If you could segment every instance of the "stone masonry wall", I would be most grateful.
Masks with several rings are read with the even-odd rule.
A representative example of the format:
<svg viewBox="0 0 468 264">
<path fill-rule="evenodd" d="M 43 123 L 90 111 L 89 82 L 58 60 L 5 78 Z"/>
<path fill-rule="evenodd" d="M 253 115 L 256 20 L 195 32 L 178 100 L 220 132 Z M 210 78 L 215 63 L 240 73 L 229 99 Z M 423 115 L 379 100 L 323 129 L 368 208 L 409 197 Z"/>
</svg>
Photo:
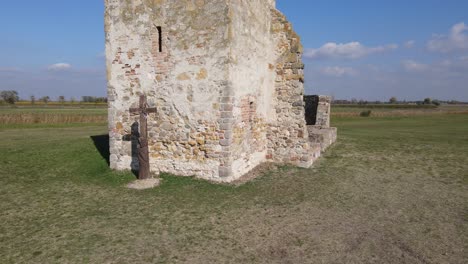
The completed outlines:
<svg viewBox="0 0 468 264">
<path fill-rule="evenodd" d="M 228 147 L 231 154 L 230 169 L 233 177 L 240 177 L 256 166 L 265 161 L 267 152 L 266 124 L 273 109 L 272 97 L 274 82 L 274 70 L 269 66 L 274 64 L 275 56 L 270 30 L 271 26 L 271 5 L 265 4 L 265 0 L 251 0 L 249 1 L 231 1 L 230 8 L 230 16 L 231 20 L 230 33 L 231 37 L 229 68 L 229 80 L 232 85 L 233 107 L 232 137 Z"/>
<path fill-rule="evenodd" d="M 168 172 L 180 175 L 196 175 L 215 180 L 219 177 L 220 158 L 223 154 L 220 142 L 225 135 L 220 123 L 221 115 L 220 105 L 225 99 L 220 93 L 228 88 L 228 45 L 229 39 L 227 34 L 229 22 L 227 2 L 220 1 L 106 0 L 106 51 L 108 75 L 109 115 L 110 153 L 111 167 L 115 169 L 136 169 L 138 164 L 136 156 L 135 137 L 129 137 L 132 125 L 138 120 L 138 116 L 131 116 L 127 109 L 138 106 L 138 94 L 147 94 L 150 106 L 157 106 L 158 113 L 148 115 L 148 123 L 151 170 L 156 173 Z"/>
<path fill-rule="evenodd" d="M 320 151 L 317 147 L 309 144 L 308 133 L 304 116 L 304 104 L 303 100 L 304 90 L 304 77 L 303 70 L 304 66 L 301 59 L 303 51 L 299 36 L 293 31 L 292 26 L 279 11 L 272 9 L 272 18 L 273 16 L 272 31 L 276 44 L 277 59 L 275 67 L 276 73 L 275 93 L 277 98 L 276 111 L 276 122 L 270 123 L 268 134 L 268 159 L 279 162 L 290 163 L 298 166 L 309 167 L 318 156 Z"/>
<path fill-rule="evenodd" d="M 275 0 L 105 0 L 106 10 L 105 21 L 109 111 L 110 163 L 114 170 L 138 169 L 137 150 L 138 116 L 129 114 L 129 108 L 138 106 L 139 94 L 147 94 L 149 107 L 157 107 L 158 113 L 148 115 L 149 150 L 151 170 L 155 173 L 166 172 L 184 176 L 196 176 L 210 180 L 228 182 L 238 178 L 264 161 L 284 162 L 306 167 L 310 166 L 317 155 L 317 146 L 309 144 L 304 116 L 302 47 L 299 38 L 283 15 L 275 9 Z"/>
<path fill-rule="evenodd" d="M 316 120 L 316 125 L 322 126 L 327 128 L 330 127 L 331 104 L 331 97 L 329 96 L 319 96 L 317 109 Z"/>
</svg>

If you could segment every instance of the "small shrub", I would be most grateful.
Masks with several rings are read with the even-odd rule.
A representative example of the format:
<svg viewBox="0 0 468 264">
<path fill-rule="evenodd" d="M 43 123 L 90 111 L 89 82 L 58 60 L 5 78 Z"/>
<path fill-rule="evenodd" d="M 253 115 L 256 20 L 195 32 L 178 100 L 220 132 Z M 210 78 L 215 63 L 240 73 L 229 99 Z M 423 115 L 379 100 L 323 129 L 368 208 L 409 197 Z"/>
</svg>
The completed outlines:
<svg viewBox="0 0 468 264">
<path fill-rule="evenodd" d="M 367 111 L 362 111 L 360 114 L 361 117 L 369 117 L 370 116 L 372 111 L 370 110 L 365 110 Z"/>
<path fill-rule="evenodd" d="M 41 119 L 39 115 L 35 115 L 33 119 L 33 123 L 37 123 L 35 124 L 40 123 L 41 120 L 39 119 Z"/>
</svg>

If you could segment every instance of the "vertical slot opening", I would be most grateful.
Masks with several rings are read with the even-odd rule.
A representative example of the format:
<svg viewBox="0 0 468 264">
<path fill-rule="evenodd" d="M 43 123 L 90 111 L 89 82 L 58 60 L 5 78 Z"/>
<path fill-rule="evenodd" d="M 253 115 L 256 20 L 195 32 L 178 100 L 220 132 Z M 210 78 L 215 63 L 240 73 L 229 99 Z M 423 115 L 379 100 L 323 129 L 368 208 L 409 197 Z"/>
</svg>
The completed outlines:
<svg viewBox="0 0 468 264">
<path fill-rule="evenodd" d="M 162 28 L 161 26 L 157 26 L 158 36 L 159 52 L 162 52 Z"/>
</svg>

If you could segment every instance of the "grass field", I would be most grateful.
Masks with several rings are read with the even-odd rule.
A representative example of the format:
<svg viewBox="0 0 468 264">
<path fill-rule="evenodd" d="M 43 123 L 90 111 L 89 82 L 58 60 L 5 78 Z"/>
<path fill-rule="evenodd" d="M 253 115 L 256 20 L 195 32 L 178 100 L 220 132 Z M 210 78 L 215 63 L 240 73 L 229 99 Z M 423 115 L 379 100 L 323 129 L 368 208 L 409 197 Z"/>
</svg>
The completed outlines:
<svg viewBox="0 0 468 264">
<path fill-rule="evenodd" d="M 78 107 L 77 103 L 74 105 L 56 106 L 52 105 L 44 106 L 38 105 L 32 106 L 26 103 L 22 105 L 20 104 L 15 107 L 0 107 L 0 127 L 11 127 L 12 125 L 18 128 L 25 127 L 41 127 L 39 124 L 59 125 L 64 124 L 102 124 L 107 122 L 107 109 L 105 104 L 98 104 L 99 108 L 92 104 L 84 104 Z M 356 117 L 360 116 L 361 112 L 370 110 L 373 117 L 391 117 L 414 116 L 419 116 L 423 115 L 427 116 L 451 114 L 468 114 L 468 105 L 444 105 L 437 107 L 433 105 L 370 105 L 366 106 L 354 105 L 334 105 L 332 108 L 332 114 L 335 118 Z"/>
<path fill-rule="evenodd" d="M 125 189 L 124 184 L 134 179 L 133 174 L 112 172 L 101 154 L 105 145 L 106 124 L 37 124 L 31 126 L 3 125 L 0 129 L 0 223 L 0 263 L 466 263 L 468 186 L 468 114 L 437 114 L 407 117 L 334 118 L 333 122 L 339 129 L 339 140 L 312 169 L 279 167 L 242 186 L 221 186 L 198 180 L 164 175 L 162 187 L 153 190 L 137 191 Z"/>
<path fill-rule="evenodd" d="M 428 106 L 424 105 L 420 106 L 414 105 L 373 105 L 369 106 L 351 105 L 337 105 L 332 107 L 332 115 L 335 117 L 355 117 L 359 116 L 361 112 L 369 110 L 371 111 L 371 116 L 378 117 L 392 117 L 415 116 L 419 116 L 424 115 L 428 116 L 439 115 L 444 115 L 448 113 L 453 114 L 468 114 L 468 105 L 442 105 L 437 107 L 433 105 Z M 412 106 L 414 108 L 404 108 L 404 106 L 408 107 Z"/>
</svg>

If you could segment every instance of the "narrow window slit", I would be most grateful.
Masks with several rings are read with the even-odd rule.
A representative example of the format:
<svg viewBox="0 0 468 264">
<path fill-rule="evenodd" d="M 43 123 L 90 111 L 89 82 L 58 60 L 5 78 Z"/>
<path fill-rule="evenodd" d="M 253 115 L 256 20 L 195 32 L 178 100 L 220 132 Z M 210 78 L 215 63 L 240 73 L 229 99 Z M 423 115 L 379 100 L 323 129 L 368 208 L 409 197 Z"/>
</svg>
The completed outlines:
<svg viewBox="0 0 468 264">
<path fill-rule="evenodd" d="M 158 36 L 159 52 L 162 52 L 162 28 L 161 26 L 157 26 Z"/>
</svg>

